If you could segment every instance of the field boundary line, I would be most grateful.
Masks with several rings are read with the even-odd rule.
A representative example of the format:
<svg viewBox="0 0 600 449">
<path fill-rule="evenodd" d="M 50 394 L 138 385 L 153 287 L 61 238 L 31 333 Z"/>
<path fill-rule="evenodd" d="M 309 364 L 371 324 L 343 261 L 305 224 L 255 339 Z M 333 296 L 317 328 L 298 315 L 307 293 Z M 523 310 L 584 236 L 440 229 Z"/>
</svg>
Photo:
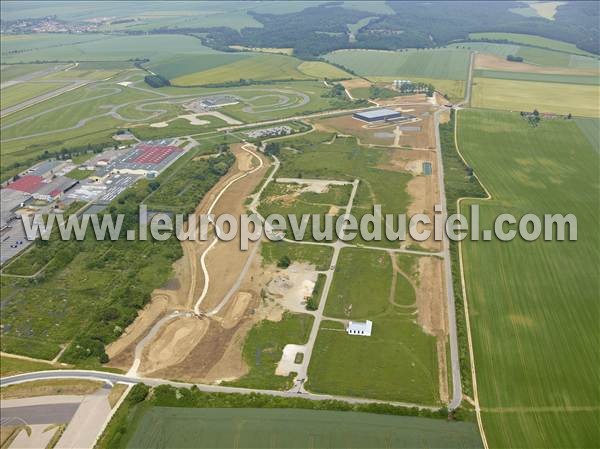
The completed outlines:
<svg viewBox="0 0 600 449">
<path fill-rule="evenodd" d="M 485 449 L 489 448 L 482 421 L 481 414 L 481 409 L 479 401 L 477 382 L 471 331 L 468 302 L 465 279 L 462 247 L 462 243 L 460 240 L 458 243 L 459 267 L 465 319 L 471 372 L 476 416 L 482 442 Z M 454 142 L 457 153 L 465 165 L 469 166 L 460 151 L 458 144 L 458 109 L 455 114 L 454 133 Z M 482 200 L 491 200 L 492 196 L 489 191 L 484 185 L 474 171 L 473 174 L 480 184 L 486 193 L 487 197 Z M 460 206 L 463 199 L 472 199 L 468 197 L 462 197 L 457 200 L 457 213 L 461 214 Z"/>
</svg>

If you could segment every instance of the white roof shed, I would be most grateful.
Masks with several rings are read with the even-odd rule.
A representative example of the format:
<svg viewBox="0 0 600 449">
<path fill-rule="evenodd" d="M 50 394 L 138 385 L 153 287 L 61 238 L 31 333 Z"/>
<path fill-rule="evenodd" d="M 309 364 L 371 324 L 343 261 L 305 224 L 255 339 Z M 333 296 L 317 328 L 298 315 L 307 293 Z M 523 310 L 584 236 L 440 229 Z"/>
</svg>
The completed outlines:
<svg viewBox="0 0 600 449">
<path fill-rule="evenodd" d="M 350 321 L 345 331 L 350 335 L 371 336 L 372 328 L 372 321 L 368 320 L 364 322 L 356 322 Z"/>
</svg>

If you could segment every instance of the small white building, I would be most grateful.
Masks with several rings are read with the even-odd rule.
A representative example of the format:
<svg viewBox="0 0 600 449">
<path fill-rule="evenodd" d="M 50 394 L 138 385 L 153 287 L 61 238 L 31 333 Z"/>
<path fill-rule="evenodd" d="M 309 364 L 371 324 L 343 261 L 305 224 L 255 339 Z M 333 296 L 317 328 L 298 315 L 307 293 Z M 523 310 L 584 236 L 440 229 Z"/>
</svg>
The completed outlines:
<svg viewBox="0 0 600 449">
<path fill-rule="evenodd" d="M 372 328 L 372 321 L 367 320 L 364 322 L 356 322 L 350 321 L 347 326 L 346 331 L 349 335 L 371 336 Z"/>
</svg>

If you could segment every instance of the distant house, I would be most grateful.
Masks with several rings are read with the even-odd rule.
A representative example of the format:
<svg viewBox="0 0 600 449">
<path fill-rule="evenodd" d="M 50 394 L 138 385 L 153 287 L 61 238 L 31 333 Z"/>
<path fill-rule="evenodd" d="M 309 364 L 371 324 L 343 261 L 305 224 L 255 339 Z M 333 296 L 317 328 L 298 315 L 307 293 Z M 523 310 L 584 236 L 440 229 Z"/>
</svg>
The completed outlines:
<svg viewBox="0 0 600 449">
<path fill-rule="evenodd" d="M 364 322 L 356 322 L 350 321 L 347 326 L 346 331 L 349 335 L 371 336 L 372 328 L 372 321 L 368 320 Z"/>
</svg>

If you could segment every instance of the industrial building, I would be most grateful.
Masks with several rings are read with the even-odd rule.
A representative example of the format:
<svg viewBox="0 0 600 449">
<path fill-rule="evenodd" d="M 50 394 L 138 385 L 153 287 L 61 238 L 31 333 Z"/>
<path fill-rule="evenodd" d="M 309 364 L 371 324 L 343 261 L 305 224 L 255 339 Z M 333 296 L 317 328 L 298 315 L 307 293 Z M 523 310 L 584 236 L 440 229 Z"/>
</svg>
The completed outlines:
<svg viewBox="0 0 600 449">
<path fill-rule="evenodd" d="M 6 185 L 6 190 L 13 190 L 30 194 L 36 199 L 50 202 L 61 197 L 62 194 L 76 185 L 79 181 L 62 176 L 56 176 L 50 179 L 44 179 L 43 177 L 34 175 L 26 175 Z"/>
<path fill-rule="evenodd" d="M 378 109 L 354 113 L 353 116 L 356 119 L 370 123 L 374 122 L 385 121 L 391 121 L 403 118 L 402 113 L 391 109 L 382 108 Z"/>
<path fill-rule="evenodd" d="M 4 188 L 0 190 L 0 231 L 9 226 L 11 222 L 17 218 L 15 211 L 20 208 L 24 207 L 31 199 L 32 195 L 26 192 L 15 190 L 8 188 Z"/>
<path fill-rule="evenodd" d="M 145 143 L 137 145 L 131 150 L 111 160 L 100 160 L 96 162 L 97 167 L 95 175 L 101 178 L 111 173 L 118 174 L 126 174 L 152 177 L 156 176 L 184 154 L 184 150 L 176 146 L 164 144 Z"/>
</svg>

